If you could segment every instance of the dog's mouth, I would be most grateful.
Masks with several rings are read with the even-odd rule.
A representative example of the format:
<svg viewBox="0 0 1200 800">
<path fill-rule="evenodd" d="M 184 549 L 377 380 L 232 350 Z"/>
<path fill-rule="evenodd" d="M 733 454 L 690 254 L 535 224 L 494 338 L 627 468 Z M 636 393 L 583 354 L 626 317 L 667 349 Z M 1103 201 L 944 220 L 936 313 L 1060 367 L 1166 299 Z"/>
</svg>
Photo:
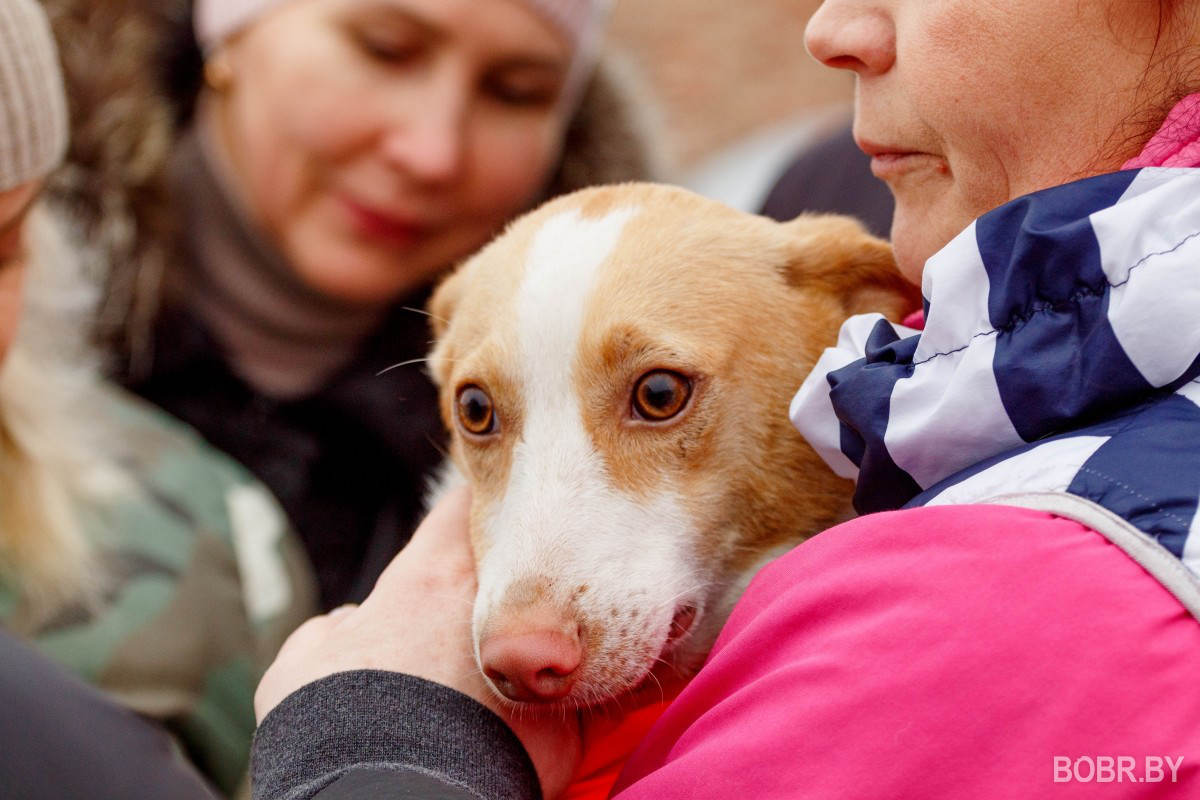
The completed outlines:
<svg viewBox="0 0 1200 800">
<path fill-rule="evenodd" d="M 664 658 L 677 648 L 687 636 L 699 615 L 699 610 L 697 606 L 689 604 L 681 604 L 677 608 L 671 621 L 667 637 L 660 658 Z"/>
<path fill-rule="evenodd" d="M 654 661 L 648 666 L 646 675 L 635 684 L 639 686 L 656 678 L 656 673 L 669 673 L 677 677 L 682 677 L 690 672 L 691 666 L 688 662 L 691 660 L 684 651 L 684 647 L 702 614 L 699 606 L 688 603 L 677 606 L 670 623 L 666 637 Z"/>
<path fill-rule="evenodd" d="M 702 615 L 702 608 L 691 604 L 681 604 L 676 609 L 671 621 L 667 636 L 657 657 L 647 668 L 645 674 L 620 696 L 644 697 L 651 701 L 664 697 L 664 692 L 669 692 L 672 685 L 677 688 L 686 683 L 699 665 L 693 654 L 685 654 L 682 650 Z"/>
</svg>

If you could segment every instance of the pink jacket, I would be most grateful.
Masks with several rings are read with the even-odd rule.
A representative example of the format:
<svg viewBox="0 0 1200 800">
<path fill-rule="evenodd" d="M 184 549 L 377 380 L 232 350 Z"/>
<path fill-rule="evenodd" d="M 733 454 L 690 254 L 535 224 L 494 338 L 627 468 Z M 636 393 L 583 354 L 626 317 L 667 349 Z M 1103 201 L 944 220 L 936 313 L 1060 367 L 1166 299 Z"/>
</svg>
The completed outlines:
<svg viewBox="0 0 1200 800">
<path fill-rule="evenodd" d="M 1039 512 L 1000 506 L 949 506 L 869 515 L 825 532 L 762 571 L 738 605 L 704 669 L 663 716 L 626 767 L 615 793 L 621 800 L 706 800 L 793 798 L 866 799 L 1176 797 L 1200 776 L 1200 626 L 1174 598 L 1117 547 L 1081 524 Z"/>
</svg>

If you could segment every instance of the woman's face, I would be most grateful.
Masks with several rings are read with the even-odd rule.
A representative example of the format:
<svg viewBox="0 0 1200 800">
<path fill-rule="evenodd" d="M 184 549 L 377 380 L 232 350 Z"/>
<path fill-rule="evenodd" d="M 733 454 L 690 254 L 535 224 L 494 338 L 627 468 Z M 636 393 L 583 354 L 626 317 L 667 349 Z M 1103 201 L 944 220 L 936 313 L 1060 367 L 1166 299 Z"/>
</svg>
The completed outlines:
<svg viewBox="0 0 1200 800">
<path fill-rule="evenodd" d="M 25 254 L 23 242 L 24 224 L 37 197 L 41 186 L 41 181 L 34 181 L 0 192 L 0 361 L 2 361 L 15 334 L 22 306 L 22 289 L 25 271 Z"/>
<path fill-rule="evenodd" d="M 217 93 L 216 118 L 253 217 L 270 235 L 305 283 L 327 295 L 358 304 L 392 301 L 430 280 L 439 270 L 478 248 L 506 222 L 534 200 L 558 158 L 565 121 L 559 101 L 572 54 L 567 40 L 546 20 L 515 0 L 291 0 L 234 38 L 217 57 L 228 65 L 229 85 Z"/>
<path fill-rule="evenodd" d="M 892 236 L 902 271 L 915 282 L 926 260 L 979 215 L 1015 197 L 1084 176 L 1114 170 L 1137 151 L 1147 121 L 1141 113 L 1159 103 L 1172 88 L 1168 70 L 1151 70 L 1155 55 L 1176 50 L 1178 43 L 1167 40 L 1179 26 L 1161 25 L 1159 0 L 826 0 L 806 29 L 809 52 L 828 66 L 851 70 L 858 75 L 854 135 L 860 147 L 871 156 L 873 173 L 888 183 L 897 201 Z"/>
</svg>

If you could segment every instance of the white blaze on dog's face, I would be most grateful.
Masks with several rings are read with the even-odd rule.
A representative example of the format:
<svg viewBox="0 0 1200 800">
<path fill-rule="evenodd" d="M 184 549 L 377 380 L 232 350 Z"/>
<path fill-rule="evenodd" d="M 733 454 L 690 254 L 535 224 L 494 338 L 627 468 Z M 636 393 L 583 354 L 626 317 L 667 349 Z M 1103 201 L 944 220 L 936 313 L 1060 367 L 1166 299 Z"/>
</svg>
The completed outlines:
<svg viewBox="0 0 1200 800">
<path fill-rule="evenodd" d="M 431 303 L 438 340 L 431 358 L 457 465 L 473 485 L 472 538 L 480 574 L 474 624 L 480 666 L 498 690 L 513 700 L 589 704 L 634 688 L 660 662 L 686 672 L 698 667 L 747 577 L 770 553 L 832 523 L 846 512 L 850 486 L 825 468 L 787 422 L 788 399 L 823 348 L 835 340 L 838 323 L 864 301 L 896 316 L 915 304 L 915 294 L 895 277 L 887 247 L 840 218 L 818 218 L 782 225 L 740 213 L 680 190 L 645 184 L 584 191 L 553 202 L 520 220 L 443 284 Z"/>
</svg>

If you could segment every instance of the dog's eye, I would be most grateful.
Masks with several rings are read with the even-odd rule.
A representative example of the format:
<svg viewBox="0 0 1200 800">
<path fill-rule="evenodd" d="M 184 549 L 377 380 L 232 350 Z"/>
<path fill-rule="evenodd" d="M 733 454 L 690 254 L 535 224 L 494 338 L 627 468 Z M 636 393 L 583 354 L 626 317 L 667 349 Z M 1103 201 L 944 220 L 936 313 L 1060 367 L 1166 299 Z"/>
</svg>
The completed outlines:
<svg viewBox="0 0 1200 800">
<path fill-rule="evenodd" d="M 457 398 L 457 415 L 460 424 L 465 431 L 471 434 L 481 436 L 493 433 L 496 429 L 496 417 L 492 401 L 488 394 L 476 385 L 467 385 L 460 389 Z"/>
<path fill-rule="evenodd" d="M 673 418 L 685 407 L 690 397 L 692 389 L 691 382 L 684 376 L 673 371 L 660 370 L 648 373 L 640 378 L 634 388 L 632 406 L 635 415 L 647 421 L 660 422 Z"/>
</svg>

